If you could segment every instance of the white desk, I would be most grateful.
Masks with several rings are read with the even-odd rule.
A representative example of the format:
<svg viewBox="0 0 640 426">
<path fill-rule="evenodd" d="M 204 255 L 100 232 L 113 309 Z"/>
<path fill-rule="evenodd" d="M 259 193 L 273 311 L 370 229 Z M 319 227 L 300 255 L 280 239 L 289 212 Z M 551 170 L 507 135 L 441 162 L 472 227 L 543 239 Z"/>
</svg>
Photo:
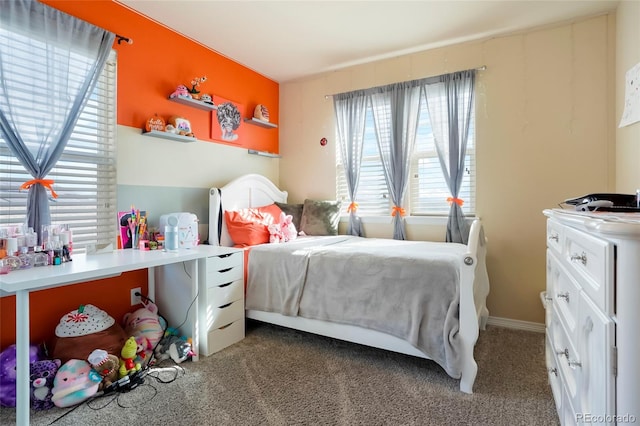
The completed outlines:
<svg viewBox="0 0 640 426">
<path fill-rule="evenodd" d="M 222 252 L 227 252 L 228 248 L 204 245 L 191 249 L 173 253 L 160 251 L 119 250 L 109 253 L 93 255 L 74 255 L 73 261 L 57 266 L 38 267 L 26 270 L 16 271 L 0 276 L 0 296 L 16 294 L 16 340 L 17 362 L 17 425 L 29 425 L 30 401 L 29 359 L 28 354 L 30 339 L 29 293 L 35 291 L 116 276 L 125 272 L 142 269 L 148 269 L 149 297 L 157 302 L 155 295 L 155 268 L 176 263 L 185 262 L 185 270 L 191 278 L 191 293 L 195 299 L 198 292 L 198 262 L 206 262 L 206 257 L 216 255 Z M 183 328 L 196 331 L 198 321 L 197 300 L 189 312 L 189 317 Z M 194 353 L 199 354 L 198 332 L 192 332 Z M 165 291 L 168 286 L 162 286 Z"/>
</svg>

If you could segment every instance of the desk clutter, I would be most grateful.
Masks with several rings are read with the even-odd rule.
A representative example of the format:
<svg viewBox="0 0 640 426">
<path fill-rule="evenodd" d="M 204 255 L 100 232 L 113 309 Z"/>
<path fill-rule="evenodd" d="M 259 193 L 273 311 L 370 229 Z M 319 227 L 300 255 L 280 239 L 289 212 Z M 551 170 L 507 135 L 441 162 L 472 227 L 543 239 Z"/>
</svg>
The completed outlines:
<svg viewBox="0 0 640 426">
<path fill-rule="evenodd" d="M 55 337 L 50 355 L 44 344 L 40 346 L 31 345 L 29 352 L 31 406 L 35 410 L 70 407 L 84 402 L 91 398 L 116 392 L 127 392 L 144 383 L 150 367 L 163 360 L 170 359 L 177 364 L 190 359 L 193 355 L 191 338 L 180 336 L 178 330 L 167 326 L 154 303 L 145 301 L 141 307 L 124 315 L 121 323 L 117 323 L 108 313 L 91 304 L 83 305 L 61 317 L 55 329 Z M 16 345 L 10 345 L 0 353 L 0 406 L 16 407 Z"/>
<path fill-rule="evenodd" d="M 42 243 L 38 245 L 38 235 L 32 228 L 25 225 L 19 226 L 9 226 L 0 228 L 0 274 L 6 274 L 13 270 L 26 269 L 34 267 L 53 265 L 59 265 L 72 260 L 73 243 L 72 232 L 68 225 L 43 225 L 41 235 Z"/>
</svg>

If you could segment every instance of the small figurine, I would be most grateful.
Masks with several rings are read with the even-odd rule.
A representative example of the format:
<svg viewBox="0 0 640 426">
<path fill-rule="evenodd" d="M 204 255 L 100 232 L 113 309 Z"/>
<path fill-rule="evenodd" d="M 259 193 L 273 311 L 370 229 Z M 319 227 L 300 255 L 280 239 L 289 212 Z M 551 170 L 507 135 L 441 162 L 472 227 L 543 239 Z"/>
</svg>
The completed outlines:
<svg viewBox="0 0 640 426">
<path fill-rule="evenodd" d="M 171 93 L 170 98 L 180 97 L 181 98 L 192 98 L 192 96 L 189 92 L 189 91 L 185 85 L 179 85 L 173 93 Z"/>
</svg>

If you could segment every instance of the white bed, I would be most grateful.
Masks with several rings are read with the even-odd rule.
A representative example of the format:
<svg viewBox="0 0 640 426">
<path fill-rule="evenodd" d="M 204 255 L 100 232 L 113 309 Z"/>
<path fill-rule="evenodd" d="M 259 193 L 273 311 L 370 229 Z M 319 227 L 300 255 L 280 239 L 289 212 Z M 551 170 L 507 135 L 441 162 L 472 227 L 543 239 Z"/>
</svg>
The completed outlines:
<svg viewBox="0 0 640 426">
<path fill-rule="evenodd" d="M 453 377 L 460 380 L 460 391 L 471 394 L 477 371 L 477 366 L 473 354 L 475 344 L 478 338 L 480 329 L 484 329 L 488 315 L 486 300 L 489 290 L 489 282 L 485 264 L 486 248 L 481 222 L 477 219 L 472 223 L 468 245 L 455 247 L 449 243 L 425 243 L 453 254 L 453 263 L 457 269 L 456 274 L 459 278 L 459 288 L 456 292 L 455 308 L 456 322 L 455 327 L 456 355 L 459 359 L 459 369 L 454 372 L 444 370 Z M 433 359 L 445 368 L 437 356 L 426 352 L 403 338 L 383 332 L 357 325 L 286 315 L 265 310 L 247 309 L 245 317 L 265 322 L 365 345 L 428 359 Z M 209 244 L 215 245 L 232 246 L 233 242 L 227 232 L 223 214 L 224 210 L 235 210 L 244 208 L 265 206 L 276 202 L 287 203 L 287 191 L 280 191 L 270 180 L 260 175 L 250 174 L 237 178 L 221 188 L 212 188 L 210 192 Z M 290 243 L 275 245 L 279 250 Z M 264 252 L 272 247 L 261 247 Z M 254 273 L 253 284 L 258 279 Z M 392 244 L 402 244 L 394 240 Z"/>
</svg>

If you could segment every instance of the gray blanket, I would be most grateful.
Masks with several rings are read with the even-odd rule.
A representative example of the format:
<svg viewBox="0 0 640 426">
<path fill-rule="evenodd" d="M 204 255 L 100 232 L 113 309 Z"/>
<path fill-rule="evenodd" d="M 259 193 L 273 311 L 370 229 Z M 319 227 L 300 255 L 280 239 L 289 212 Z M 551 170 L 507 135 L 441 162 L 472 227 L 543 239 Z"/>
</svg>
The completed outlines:
<svg viewBox="0 0 640 426">
<path fill-rule="evenodd" d="M 330 237 L 306 237 L 282 244 L 267 244 L 253 247 L 249 253 L 246 309 L 258 310 L 359 326 L 389 334 L 405 340 L 426 354 L 444 368 L 451 377 L 459 378 L 461 373 L 461 350 L 458 337 L 459 281 L 459 263 L 467 248 L 462 244 L 407 241 L 340 236 Z"/>
</svg>

